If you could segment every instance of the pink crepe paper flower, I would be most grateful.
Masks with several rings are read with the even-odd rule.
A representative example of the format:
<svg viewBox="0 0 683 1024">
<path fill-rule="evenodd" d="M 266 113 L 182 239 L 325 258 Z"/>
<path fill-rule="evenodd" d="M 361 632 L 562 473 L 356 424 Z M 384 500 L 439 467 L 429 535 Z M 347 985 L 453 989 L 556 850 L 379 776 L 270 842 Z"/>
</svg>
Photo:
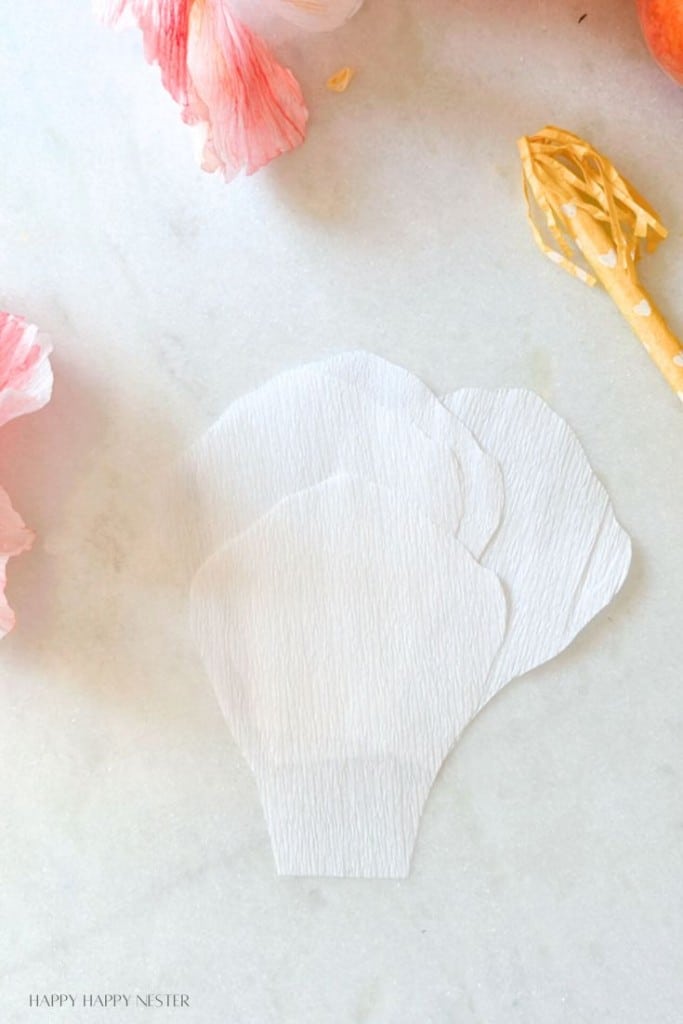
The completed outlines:
<svg viewBox="0 0 683 1024">
<path fill-rule="evenodd" d="M 51 347 L 35 326 L 12 314 L 0 312 L 0 427 L 15 417 L 38 410 L 49 400 L 52 388 L 52 373 L 48 357 Z M 14 509 L 5 490 L 0 487 L 0 638 L 14 627 L 15 617 L 5 597 L 6 569 L 8 559 L 32 547 L 34 535 Z"/>
<path fill-rule="evenodd" d="M 189 124 L 199 126 L 203 134 L 202 167 L 208 171 L 221 170 L 227 181 L 243 170 L 249 175 L 279 155 L 296 147 L 304 140 L 308 114 L 298 83 L 291 72 L 279 65 L 264 42 L 233 15 L 226 0 L 100 0 L 100 9 L 106 22 L 114 25 L 125 12 L 132 15 L 142 30 L 147 59 L 160 65 L 163 85 L 181 106 L 183 119 Z"/>
<path fill-rule="evenodd" d="M 35 325 L 27 323 L 23 318 L 4 312 L 0 312 L 0 426 L 18 416 L 38 410 L 49 400 L 52 388 L 52 373 L 48 357 L 52 347 Z"/>
<path fill-rule="evenodd" d="M 34 539 L 34 534 L 23 522 L 21 518 L 12 506 L 9 497 L 4 489 L 0 486 L 0 637 L 5 636 L 13 627 L 15 623 L 15 614 L 9 605 L 5 596 L 6 576 L 6 568 L 8 559 L 30 549 Z"/>
<path fill-rule="evenodd" d="M 189 14 L 193 0 L 100 0 L 98 6 L 103 22 L 113 26 L 128 12 L 137 23 L 142 31 L 146 58 L 151 63 L 159 63 L 164 86 L 174 99 L 184 106 L 187 102 L 187 50 Z"/>
</svg>

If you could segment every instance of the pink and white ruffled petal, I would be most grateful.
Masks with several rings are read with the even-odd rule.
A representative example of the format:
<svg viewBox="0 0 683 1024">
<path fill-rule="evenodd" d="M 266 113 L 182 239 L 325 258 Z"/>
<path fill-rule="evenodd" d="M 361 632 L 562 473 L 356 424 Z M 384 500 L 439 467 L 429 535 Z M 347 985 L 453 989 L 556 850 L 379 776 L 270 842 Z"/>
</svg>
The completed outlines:
<svg viewBox="0 0 683 1024">
<path fill-rule="evenodd" d="M 98 0 L 97 7 L 99 15 L 106 24 L 115 25 L 126 15 L 132 17 L 142 31 L 146 58 L 149 63 L 157 63 L 160 67 L 163 85 L 175 100 L 183 106 L 187 101 L 187 40 L 190 10 L 193 0 Z"/>
<path fill-rule="evenodd" d="M 18 513 L 13 509 L 9 497 L 4 489 L 0 487 L 0 637 L 6 635 L 13 627 L 15 623 L 15 614 L 8 604 L 5 594 L 7 561 L 11 558 L 29 549 L 33 543 L 34 535 L 32 531 L 26 527 Z"/>
<path fill-rule="evenodd" d="M 189 102 L 183 116 L 188 123 L 202 125 L 205 133 L 202 167 L 209 171 L 220 169 L 228 181 L 242 170 L 250 174 L 303 142 L 308 114 L 298 82 L 290 71 L 279 65 L 262 39 L 231 14 L 225 0 L 196 0 L 191 10 L 188 48 Z"/>
<path fill-rule="evenodd" d="M 49 358 L 51 346 L 47 338 L 39 332 L 38 328 L 22 318 L 6 312 L 0 312 L 0 426 L 18 416 L 38 410 L 47 403 L 51 395 L 53 379 Z"/>
</svg>

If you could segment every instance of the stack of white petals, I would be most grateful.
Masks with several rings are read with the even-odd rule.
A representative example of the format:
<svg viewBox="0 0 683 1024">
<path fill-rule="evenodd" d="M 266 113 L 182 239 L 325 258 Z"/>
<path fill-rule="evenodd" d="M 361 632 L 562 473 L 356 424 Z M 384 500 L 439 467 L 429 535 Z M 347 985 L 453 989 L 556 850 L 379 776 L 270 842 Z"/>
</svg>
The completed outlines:
<svg viewBox="0 0 683 1024">
<path fill-rule="evenodd" d="M 365 352 L 352 352 L 287 373 L 234 403 L 192 449 L 186 463 L 196 495 L 193 510 L 201 537 L 202 562 L 190 588 L 192 629 L 229 726 L 256 778 L 280 874 L 401 877 L 407 875 L 422 809 L 442 763 L 466 725 L 506 683 L 558 654 L 621 588 L 630 563 L 630 543 L 573 432 L 537 395 L 525 390 L 459 390 L 440 400 L 411 373 Z"/>
</svg>

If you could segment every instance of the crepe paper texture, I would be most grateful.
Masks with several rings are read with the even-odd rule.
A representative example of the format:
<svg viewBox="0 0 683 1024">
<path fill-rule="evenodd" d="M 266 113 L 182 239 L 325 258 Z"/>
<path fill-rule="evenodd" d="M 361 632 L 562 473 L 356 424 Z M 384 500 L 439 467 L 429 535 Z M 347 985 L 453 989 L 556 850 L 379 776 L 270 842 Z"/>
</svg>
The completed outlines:
<svg viewBox="0 0 683 1024">
<path fill-rule="evenodd" d="M 182 469 L 194 485 L 192 512 L 204 540 L 190 598 L 192 629 L 226 719 L 256 777 L 279 873 L 402 877 L 408 872 L 421 810 L 444 758 L 468 723 L 506 683 L 558 654 L 619 590 L 629 568 L 631 545 L 572 430 L 536 394 L 520 389 L 462 389 L 440 399 L 408 371 L 367 353 L 351 351 L 284 374 L 234 403 L 189 452 Z"/>
<path fill-rule="evenodd" d="M 480 567 L 451 533 L 398 502 L 390 492 L 364 480 L 340 476 L 286 499 L 206 562 L 194 580 L 191 603 L 193 630 L 230 726 L 257 779 L 279 873 L 378 876 L 407 875 L 421 810 L 441 763 L 464 725 L 471 694 L 479 693 L 505 629 L 505 599 L 496 575 Z"/>
<path fill-rule="evenodd" d="M 353 68 L 347 66 L 340 69 L 327 79 L 326 86 L 331 92 L 342 93 L 346 91 L 355 73 Z"/>
<path fill-rule="evenodd" d="M 501 469 L 496 459 L 483 450 L 474 435 L 462 421 L 449 413 L 431 391 L 416 377 L 399 366 L 365 352 L 358 351 L 341 354 L 313 365 L 312 371 L 329 375 L 344 381 L 362 394 L 366 403 L 375 403 L 407 418 L 420 433 L 450 450 L 459 467 L 464 497 L 460 521 L 449 520 L 448 526 L 475 557 L 480 557 L 499 525 L 505 499 Z M 437 513 L 431 513 L 436 522 L 442 519 Z"/>
<path fill-rule="evenodd" d="M 319 363 L 280 375 L 232 404 L 226 412 L 192 448 L 182 466 L 194 498 L 193 514 L 199 534 L 198 545 L 204 556 L 252 523 L 283 498 L 334 475 L 345 472 L 385 486 L 395 494 L 396 500 L 419 509 L 439 524 L 457 531 L 464 509 L 462 467 L 451 449 L 434 441 L 411 424 L 408 418 L 367 398 L 353 385 L 322 372 Z"/>
<path fill-rule="evenodd" d="M 540 248 L 549 258 L 586 283 L 593 285 L 599 281 L 606 289 L 675 393 L 683 402 L 683 347 L 638 279 L 636 265 L 643 249 L 652 252 L 667 233 L 655 212 L 627 180 L 620 175 L 609 160 L 588 143 L 572 133 L 550 126 L 536 135 L 520 139 L 518 144 L 523 168 L 525 194 L 533 235 Z M 545 225 L 556 247 L 547 244 L 535 220 L 537 215 Z M 577 264 L 572 242 L 589 269 Z"/>
<path fill-rule="evenodd" d="M 0 426 L 19 416 L 36 411 L 46 404 L 52 393 L 52 373 L 49 361 L 51 346 L 35 325 L 29 323 L 22 318 L 6 312 L 0 312 Z M 14 509 L 5 490 L 0 487 L 0 638 L 10 631 L 15 623 L 15 616 L 7 601 L 5 594 L 7 561 L 31 547 L 34 535 Z"/>
<path fill-rule="evenodd" d="M 513 678 L 523 674 L 560 653 L 580 631 L 614 596 L 623 584 L 630 564 L 631 546 L 628 536 L 616 521 L 606 491 L 593 472 L 580 444 L 568 425 L 533 392 L 519 389 L 462 389 L 443 399 L 446 407 L 465 422 L 501 466 L 506 500 L 501 524 L 480 562 L 498 575 L 510 602 L 506 635 L 481 698 L 480 707 Z"/>
<path fill-rule="evenodd" d="M 291 72 L 279 65 L 263 40 L 233 14 L 227 0 L 96 0 L 96 6 L 105 23 L 114 25 L 125 15 L 132 16 L 142 30 L 147 61 L 160 64 L 163 85 L 181 107 L 183 120 L 201 133 L 201 165 L 208 172 L 221 171 L 227 181 L 242 171 L 250 174 L 303 142 L 308 114 L 299 85 Z"/>
</svg>

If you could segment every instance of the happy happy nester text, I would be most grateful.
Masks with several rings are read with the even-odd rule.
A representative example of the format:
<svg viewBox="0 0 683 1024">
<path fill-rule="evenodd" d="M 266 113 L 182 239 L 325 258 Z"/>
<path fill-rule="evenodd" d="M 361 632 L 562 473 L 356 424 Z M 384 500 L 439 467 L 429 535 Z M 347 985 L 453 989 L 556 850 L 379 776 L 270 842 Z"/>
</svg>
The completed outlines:
<svg viewBox="0 0 683 1024">
<path fill-rule="evenodd" d="M 189 1008 L 189 995 L 183 994 L 138 994 L 134 995 L 118 994 L 98 994 L 84 993 L 76 995 L 66 993 L 58 994 L 29 994 L 29 1007 L 38 1008 L 57 1008 L 82 1006 L 88 1008 L 101 1008 L 116 1009 L 129 1008 L 133 1006 L 149 1008 Z"/>
</svg>

